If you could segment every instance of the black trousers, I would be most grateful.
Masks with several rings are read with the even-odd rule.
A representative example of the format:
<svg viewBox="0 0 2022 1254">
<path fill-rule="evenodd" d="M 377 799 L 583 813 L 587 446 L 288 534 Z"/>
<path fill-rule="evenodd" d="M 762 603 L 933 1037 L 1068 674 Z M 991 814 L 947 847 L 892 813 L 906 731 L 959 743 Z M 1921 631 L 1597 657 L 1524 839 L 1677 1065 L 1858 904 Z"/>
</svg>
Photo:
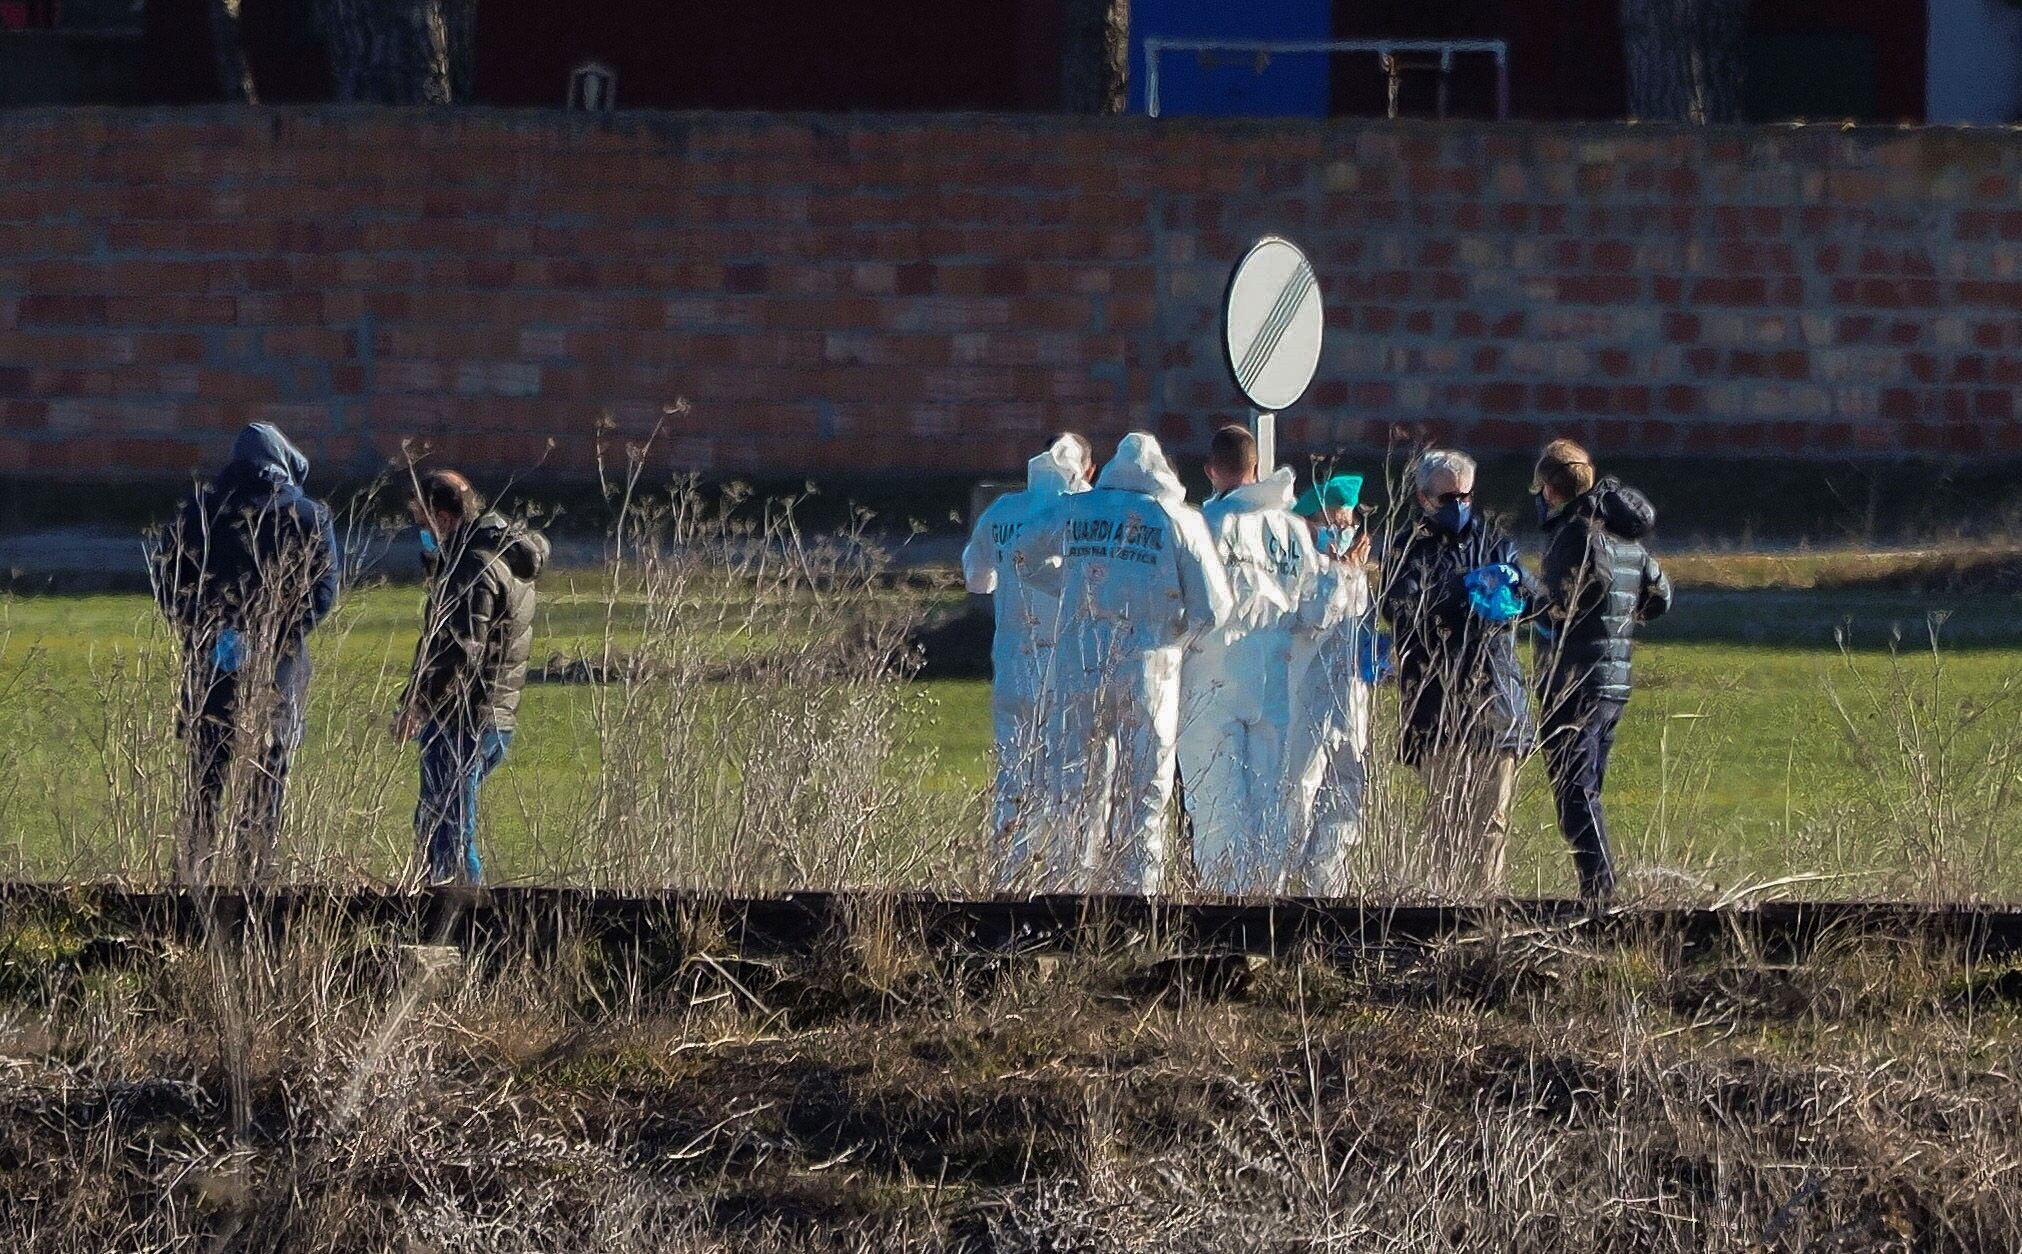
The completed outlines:
<svg viewBox="0 0 2022 1254">
<path fill-rule="evenodd" d="M 1547 770 L 1553 790 L 1560 829 L 1573 849 L 1583 899 L 1600 899 L 1611 895 L 1616 885 L 1616 874 L 1601 797 L 1614 738 L 1627 702 L 1575 693 L 1545 704 L 1542 732 Z"/>
<path fill-rule="evenodd" d="M 188 760 L 185 829 L 177 858 L 176 877 L 183 883 L 206 884 L 225 880 L 260 882 L 272 872 L 292 755 L 301 738 L 301 719 L 292 705 L 265 712 L 264 725 L 240 728 L 241 714 L 229 700 L 217 700 L 185 725 Z M 226 813 L 226 790 L 237 773 L 237 803 Z"/>
</svg>

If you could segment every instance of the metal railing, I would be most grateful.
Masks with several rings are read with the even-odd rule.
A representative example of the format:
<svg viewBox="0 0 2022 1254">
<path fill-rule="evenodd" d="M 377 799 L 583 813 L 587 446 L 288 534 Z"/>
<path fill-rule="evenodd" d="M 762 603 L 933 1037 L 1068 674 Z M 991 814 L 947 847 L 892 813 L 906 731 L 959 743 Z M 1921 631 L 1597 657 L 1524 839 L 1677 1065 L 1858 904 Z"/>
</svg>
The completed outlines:
<svg viewBox="0 0 2022 1254">
<path fill-rule="evenodd" d="M 1149 36 L 1144 42 L 1146 66 L 1146 115 L 1160 116 L 1160 55 L 1165 52 L 1281 54 L 1318 53 L 1374 53 L 1389 79 L 1388 116 L 1397 117 L 1401 76 L 1410 69 L 1433 69 L 1440 75 L 1438 115 L 1444 117 L 1447 85 L 1456 54 L 1491 55 L 1496 69 L 1496 119 L 1507 119 L 1509 108 L 1509 56 L 1505 39 L 1453 40 L 1402 39 L 1291 41 L 1219 39 L 1175 39 Z M 1437 63 L 1413 66 L 1400 58 L 1413 55 L 1437 55 Z"/>
</svg>

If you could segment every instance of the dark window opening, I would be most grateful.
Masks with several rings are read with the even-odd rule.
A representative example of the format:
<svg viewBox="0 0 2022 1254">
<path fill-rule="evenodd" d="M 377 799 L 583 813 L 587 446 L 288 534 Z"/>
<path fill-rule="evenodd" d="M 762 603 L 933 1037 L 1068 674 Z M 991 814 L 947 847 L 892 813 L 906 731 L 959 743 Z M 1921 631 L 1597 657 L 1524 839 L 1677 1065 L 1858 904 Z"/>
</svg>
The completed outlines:
<svg viewBox="0 0 2022 1254">
<path fill-rule="evenodd" d="M 1796 120 L 1874 119 L 1878 114 L 1874 38 L 1861 32 L 1821 31 L 1750 35 L 1746 46 L 1743 88 L 1744 110 L 1749 121 L 1772 122 Z"/>
</svg>

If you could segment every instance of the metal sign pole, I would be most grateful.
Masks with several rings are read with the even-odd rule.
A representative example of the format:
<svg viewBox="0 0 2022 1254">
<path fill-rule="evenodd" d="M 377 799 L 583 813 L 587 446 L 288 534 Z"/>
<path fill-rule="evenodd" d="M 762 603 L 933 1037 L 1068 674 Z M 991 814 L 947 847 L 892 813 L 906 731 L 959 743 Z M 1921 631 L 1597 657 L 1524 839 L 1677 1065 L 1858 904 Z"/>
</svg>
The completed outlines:
<svg viewBox="0 0 2022 1254">
<path fill-rule="evenodd" d="M 1275 413 L 1255 410 L 1250 428 L 1256 441 L 1258 458 L 1258 474 L 1260 478 L 1268 477 L 1276 469 L 1275 452 Z"/>
</svg>

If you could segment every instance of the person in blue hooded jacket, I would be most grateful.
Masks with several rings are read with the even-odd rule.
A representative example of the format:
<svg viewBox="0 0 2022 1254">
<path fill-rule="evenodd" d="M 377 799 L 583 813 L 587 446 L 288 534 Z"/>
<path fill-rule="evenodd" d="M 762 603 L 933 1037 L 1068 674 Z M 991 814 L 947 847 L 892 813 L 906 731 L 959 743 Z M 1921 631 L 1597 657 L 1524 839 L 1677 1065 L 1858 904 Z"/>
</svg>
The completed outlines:
<svg viewBox="0 0 2022 1254">
<path fill-rule="evenodd" d="M 1462 896 L 1496 892 L 1502 881 L 1517 760 L 1536 747 L 1536 731 L 1515 644 L 1516 623 L 1542 601 L 1541 588 L 1521 567 L 1515 542 L 1474 507 L 1475 462 L 1463 453 L 1430 449 L 1414 467 L 1417 514 L 1393 536 L 1383 563 L 1380 606 L 1391 627 L 1401 709 L 1399 759 L 1422 774 L 1427 791 L 1426 838 L 1435 892 Z"/>
<path fill-rule="evenodd" d="M 290 760 L 302 737 L 304 704 L 311 673 L 305 639 L 335 605 L 340 568 L 331 513 L 303 491 L 309 460 L 272 424 L 253 423 L 238 433 L 228 465 L 209 483 L 196 487 L 154 542 L 150 565 L 156 599 L 185 645 L 184 684 L 178 726 L 189 753 L 187 814 L 174 869 L 183 882 L 204 884 L 227 874 L 258 881 L 271 872 Z M 236 778 L 237 809 L 229 827 L 224 822 L 224 797 Z"/>
</svg>

